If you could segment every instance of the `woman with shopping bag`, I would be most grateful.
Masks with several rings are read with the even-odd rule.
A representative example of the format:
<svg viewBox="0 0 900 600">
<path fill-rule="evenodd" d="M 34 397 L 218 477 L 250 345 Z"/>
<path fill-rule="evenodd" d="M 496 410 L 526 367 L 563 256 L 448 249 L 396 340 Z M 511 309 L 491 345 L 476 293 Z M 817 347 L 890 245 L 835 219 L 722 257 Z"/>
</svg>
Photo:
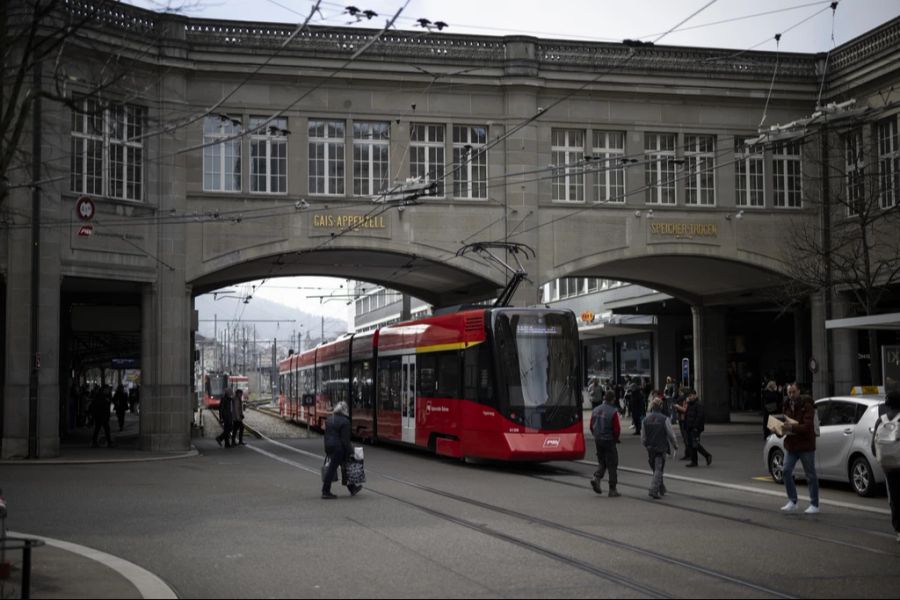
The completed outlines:
<svg viewBox="0 0 900 600">
<path fill-rule="evenodd" d="M 351 443 L 351 425 L 348 415 L 349 410 L 346 402 L 341 401 L 334 407 L 332 415 L 326 421 L 324 436 L 324 441 L 326 456 L 322 477 L 323 481 L 322 494 L 322 499 L 333 499 L 337 497 L 331 491 L 331 483 L 336 480 L 337 468 L 353 455 L 353 449 Z M 347 486 L 352 496 L 360 492 L 361 486 L 347 482 Z"/>
</svg>

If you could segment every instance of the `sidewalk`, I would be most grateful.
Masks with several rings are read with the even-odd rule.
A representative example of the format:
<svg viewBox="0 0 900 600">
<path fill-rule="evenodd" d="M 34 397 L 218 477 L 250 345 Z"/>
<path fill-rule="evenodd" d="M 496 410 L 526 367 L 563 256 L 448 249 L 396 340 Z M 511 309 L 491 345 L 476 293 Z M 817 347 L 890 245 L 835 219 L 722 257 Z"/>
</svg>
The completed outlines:
<svg viewBox="0 0 900 600">
<path fill-rule="evenodd" d="M 138 566 L 117 557 L 79 545 L 22 532 L 8 532 L 9 537 L 40 539 L 46 544 L 32 549 L 31 584 L 31 598 L 176 598 L 175 594 L 162 580 Z M 184 452 L 152 452 L 139 450 L 139 414 L 127 413 L 123 430 L 119 431 L 115 413 L 109 421 L 113 447 L 107 447 L 103 431 L 99 436 L 99 447 L 91 447 L 93 428 L 84 427 L 73 430 L 61 441 L 59 457 L 33 459 L 0 460 L 2 468 L 29 467 L 38 466 L 160 461 L 198 456 L 199 452 L 194 448 Z M 12 566 L 8 579 L 0 579 L 0 598 L 21 598 L 22 551 L 6 551 L 5 560 Z"/>
<path fill-rule="evenodd" d="M 194 448 L 181 452 L 154 452 L 141 450 L 139 437 L 140 415 L 136 413 L 126 413 L 124 429 L 118 432 L 118 422 L 114 412 L 110 419 L 110 431 L 114 446 L 108 447 L 102 429 L 98 436 L 99 447 L 92 447 L 93 427 L 83 427 L 74 429 L 63 438 L 60 444 L 60 453 L 58 457 L 50 457 L 33 460 L 26 459 L 0 460 L 0 465 L 71 464 L 85 464 L 119 462 L 136 462 L 168 460 L 198 456 L 198 451 Z"/>
</svg>

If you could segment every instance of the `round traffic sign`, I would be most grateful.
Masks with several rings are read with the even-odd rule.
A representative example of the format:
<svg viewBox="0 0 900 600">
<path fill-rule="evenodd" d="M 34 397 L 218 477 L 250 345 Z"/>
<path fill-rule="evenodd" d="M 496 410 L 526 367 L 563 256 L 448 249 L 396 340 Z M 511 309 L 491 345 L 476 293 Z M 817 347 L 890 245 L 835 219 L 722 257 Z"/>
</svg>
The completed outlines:
<svg viewBox="0 0 900 600">
<path fill-rule="evenodd" d="M 76 212 L 79 218 L 83 221 L 89 221 L 93 218 L 95 210 L 95 206 L 92 200 L 86 196 L 80 196 L 76 203 Z"/>
</svg>

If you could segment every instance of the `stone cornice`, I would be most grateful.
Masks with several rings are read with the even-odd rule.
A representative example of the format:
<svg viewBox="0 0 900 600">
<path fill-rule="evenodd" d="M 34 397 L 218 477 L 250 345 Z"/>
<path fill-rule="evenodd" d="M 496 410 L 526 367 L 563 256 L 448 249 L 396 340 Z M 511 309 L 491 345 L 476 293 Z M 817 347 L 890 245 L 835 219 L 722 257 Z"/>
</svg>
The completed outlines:
<svg viewBox="0 0 900 600">
<path fill-rule="evenodd" d="M 666 46 L 645 46 L 631 47 L 621 44 L 549 40 L 518 36 L 499 37 L 399 31 L 393 30 L 384 34 L 365 54 L 365 60 L 399 61 L 404 59 L 451 64 L 476 64 L 499 68 L 512 66 L 523 74 L 535 74 L 540 70 L 577 71 L 604 69 L 628 72 L 693 74 L 704 77 L 749 77 L 771 76 L 777 61 L 779 78 L 796 81 L 818 79 L 817 64 L 822 54 L 796 54 Z M 250 53 L 272 50 L 281 46 L 297 27 L 291 24 L 186 18 L 158 13 L 119 3 L 112 4 L 98 0 L 65 0 L 65 9 L 80 18 L 91 17 L 100 27 L 117 29 L 128 35 L 174 36 L 186 42 L 189 48 L 227 52 L 240 49 Z M 379 30 L 342 27 L 310 27 L 290 42 L 283 52 L 295 55 L 340 59 L 350 57 L 370 40 Z M 835 73 L 856 68 L 900 48 L 900 17 L 841 46 L 832 53 L 829 66 Z M 162 25 L 163 21 L 178 21 L 177 31 Z"/>
</svg>

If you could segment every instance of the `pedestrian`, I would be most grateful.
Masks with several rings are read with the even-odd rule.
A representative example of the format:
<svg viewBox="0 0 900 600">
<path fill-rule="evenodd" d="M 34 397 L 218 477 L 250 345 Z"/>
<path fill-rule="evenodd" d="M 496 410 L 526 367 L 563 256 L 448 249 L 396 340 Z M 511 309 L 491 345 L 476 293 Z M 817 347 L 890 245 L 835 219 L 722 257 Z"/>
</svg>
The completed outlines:
<svg viewBox="0 0 900 600">
<path fill-rule="evenodd" d="M 225 448 L 231 448 L 231 436 L 233 424 L 233 400 L 234 394 L 231 387 L 227 387 L 219 403 L 219 416 L 223 431 L 220 435 L 215 438 L 220 447 L 221 447 L 224 440 Z"/>
<path fill-rule="evenodd" d="M 128 406 L 128 398 L 125 392 L 123 384 L 119 384 L 113 397 L 113 403 L 117 417 L 118 424 L 120 433 L 124 428 L 125 416 Z"/>
<path fill-rule="evenodd" d="M 592 410 L 603 403 L 603 391 L 598 378 L 593 376 L 590 380 L 587 390 L 591 404 Z"/>
<path fill-rule="evenodd" d="M 645 415 L 645 399 L 641 387 L 637 381 L 632 381 L 630 395 L 630 409 L 635 435 L 640 435 L 643 419 Z"/>
<path fill-rule="evenodd" d="M 896 541 L 900 544 L 900 470 L 894 469 L 888 469 L 883 467 L 891 513 L 892 525 L 896 534 Z M 873 431 L 872 442 L 872 451 L 875 455 L 875 441 L 877 431 L 889 421 L 897 422 L 897 418 L 900 413 L 900 389 L 891 389 L 887 392 L 885 404 L 879 406 L 879 415 Z"/>
<path fill-rule="evenodd" d="M 689 450 L 689 439 L 688 434 L 685 428 L 685 417 L 687 410 L 687 389 L 684 385 L 680 386 L 674 402 L 674 407 L 684 447 L 683 455 L 678 459 L 682 461 L 690 459 Z"/>
<path fill-rule="evenodd" d="M 322 499 L 333 499 L 338 497 L 331 492 L 331 481 L 336 478 L 337 469 L 339 465 L 343 465 L 353 452 L 351 444 L 351 424 L 348 416 L 349 410 L 347 403 L 341 400 L 334 408 L 332 414 L 326 421 L 324 436 L 324 444 L 326 455 L 327 467 L 323 473 Z M 360 491 L 361 485 L 347 484 L 348 489 L 353 497 Z"/>
<path fill-rule="evenodd" d="M 243 446 L 246 445 L 243 440 L 244 429 L 243 393 L 243 389 L 237 389 L 233 400 L 232 411 L 232 420 L 233 420 L 231 436 L 231 444 L 233 447 L 239 445 Z"/>
<path fill-rule="evenodd" d="M 778 390 L 778 386 L 774 380 L 769 380 L 766 386 L 762 393 L 762 416 L 763 436 L 766 440 L 771 433 L 768 427 L 768 419 L 770 415 L 778 413 L 779 409 L 782 404 L 781 399 L 781 395 Z"/>
<path fill-rule="evenodd" d="M 705 428 L 705 410 L 703 405 L 700 401 L 695 390 L 691 389 L 687 394 L 684 425 L 687 436 L 689 462 L 686 467 L 698 467 L 698 453 L 704 455 L 708 467 L 711 464 L 712 456 L 701 444 L 701 435 Z"/>
<path fill-rule="evenodd" d="M 675 410 L 674 405 L 676 401 L 677 393 L 676 386 L 671 376 L 666 376 L 666 383 L 663 390 L 664 408 L 664 412 L 673 418 L 674 423 L 676 410 Z"/>
<path fill-rule="evenodd" d="M 114 445 L 111 438 L 109 422 L 111 414 L 110 406 L 111 400 L 111 395 L 108 386 L 103 386 L 98 390 L 96 390 L 90 406 L 94 427 L 91 447 L 98 447 L 98 436 L 101 429 L 103 429 L 108 447 L 113 447 Z"/>
<path fill-rule="evenodd" d="M 663 481 L 666 455 L 669 454 L 674 457 L 677 447 L 677 441 L 670 420 L 662 412 L 662 401 L 657 398 L 652 401 L 650 407 L 650 414 L 644 418 L 642 427 L 641 440 L 648 453 L 648 461 L 653 472 L 649 493 L 650 498 L 660 499 L 667 491 Z"/>
<path fill-rule="evenodd" d="M 815 407 L 811 396 L 801 394 L 797 383 L 791 383 L 788 387 L 788 399 L 784 402 L 783 412 L 786 418 L 784 428 L 784 447 L 786 454 L 784 461 L 783 475 L 788 501 L 781 510 L 785 512 L 793 512 L 797 510 L 798 497 L 793 475 L 798 459 L 802 464 L 808 483 L 810 506 L 806 509 L 805 514 L 819 514 L 819 489 L 815 463 L 816 440 L 814 427 L 815 415 Z"/>
<path fill-rule="evenodd" d="M 617 476 L 618 456 L 617 445 L 620 441 L 621 427 L 616 397 L 614 391 L 607 391 L 603 403 L 599 404 L 592 412 L 590 428 L 595 440 L 598 464 L 598 468 L 591 482 L 592 489 L 598 494 L 602 494 L 601 481 L 608 470 L 609 475 L 609 497 L 619 497 L 620 495 L 617 491 Z"/>
</svg>

